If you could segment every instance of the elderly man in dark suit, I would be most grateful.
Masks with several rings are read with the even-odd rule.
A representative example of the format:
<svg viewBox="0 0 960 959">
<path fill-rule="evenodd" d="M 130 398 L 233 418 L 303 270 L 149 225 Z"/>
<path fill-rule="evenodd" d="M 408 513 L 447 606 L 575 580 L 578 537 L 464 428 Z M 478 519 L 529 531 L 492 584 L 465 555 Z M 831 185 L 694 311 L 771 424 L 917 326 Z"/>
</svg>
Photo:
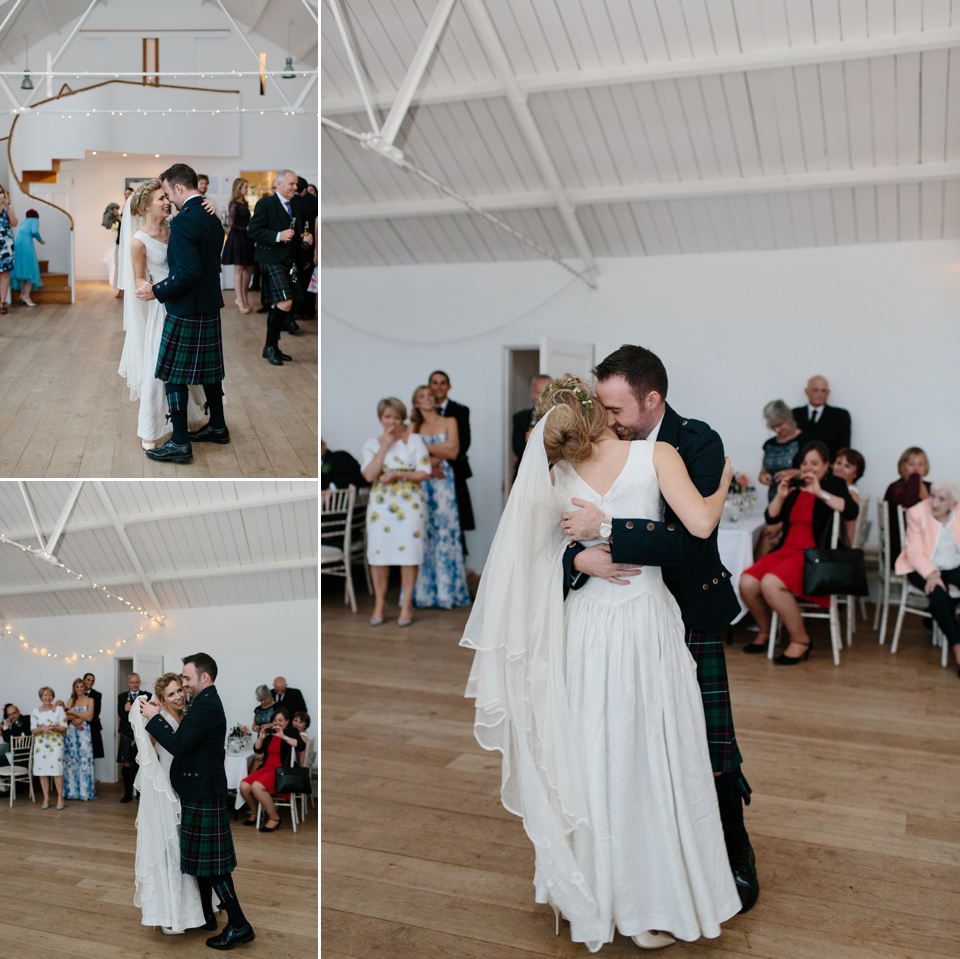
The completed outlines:
<svg viewBox="0 0 960 959">
<path fill-rule="evenodd" d="M 225 713 L 215 685 L 218 670 L 216 662 L 204 652 L 183 658 L 183 686 L 193 696 L 192 705 L 175 731 L 160 714 L 160 704 L 152 700 L 141 707 L 147 730 L 173 757 L 169 781 L 181 800 L 181 873 L 196 876 L 207 929 L 217 929 L 212 906 L 212 891 L 216 893 L 229 919 L 221 934 L 206 940 L 208 947 L 224 950 L 255 940 L 255 935 L 239 904 L 231 874 L 237 865 L 227 807 L 227 783 L 224 768 L 226 729 Z"/>
<path fill-rule="evenodd" d="M 282 706 L 289 712 L 291 719 L 296 712 L 307 712 L 305 701 L 299 689 L 288 687 L 284 677 L 279 676 L 274 680 L 273 691 L 273 696 L 277 707 Z"/>
<path fill-rule="evenodd" d="M 805 391 L 808 401 L 807 405 L 791 410 L 797 426 L 827 446 L 832 460 L 838 451 L 850 447 L 851 435 L 851 417 L 847 410 L 827 405 L 827 401 L 830 391 L 828 382 L 825 377 L 817 375 L 810 378 Z"/>
<path fill-rule="evenodd" d="M 229 434 L 224 419 L 222 382 L 224 375 L 220 314 L 223 303 L 220 284 L 220 258 L 223 242 L 223 233 L 221 221 L 203 210 L 195 171 L 186 164 L 175 163 L 160 175 L 166 197 L 179 212 L 172 220 L 167 254 L 169 269 L 168 277 L 157 284 L 139 290 L 136 295 L 141 300 L 157 299 L 166 306 L 166 314 L 155 376 L 164 382 L 174 434 L 162 447 L 145 451 L 148 457 L 163 462 L 187 463 L 192 460 L 192 442 L 229 443 Z M 200 430 L 190 433 L 187 426 L 188 384 L 203 384 L 210 419 Z"/>
<path fill-rule="evenodd" d="M 257 203 L 248 228 L 248 236 L 255 244 L 255 261 L 261 265 L 261 299 L 270 309 L 267 320 L 267 334 L 262 356 L 275 366 L 293 358 L 279 350 L 279 334 L 285 329 L 292 333 L 299 328 L 292 316 L 293 301 L 302 299 L 303 291 L 298 280 L 297 258 L 302 246 L 312 246 L 313 236 L 304 236 L 305 219 L 300 197 L 296 195 L 297 177 L 291 170 L 282 170 L 275 176 L 275 194 L 262 197 Z"/>
<path fill-rule="evenodd" d="M 598 576 L 616 583 L 639 573 L 642 565 L 661 567 L 664 582 L 677 600 L 685 628 L 687 645 L 696 663 L 707 728 L 706 734 L 730 865 L 745 912 L 754 906 L 759 892 L 754 855 L 743 821 L 742 800 L 749 800 L 749 788 L 740 770 L 741 758 L 735 737 L 723 646 L 722 631 L 739 612 L 739 603 L 718 554 L 716 528 L 708 539 L 698 539 L 688 532 L 668 505 L 664 517 L 627 518 L 606 516 L 593 504 L 574 499 L 577 509 L 563 514 L 563 530 L 575 542 L 564 553 L 564 589 L 581 587 L 588 576 Z M 718 487 L 724 464 L 722 440 L 706 423 L 681 417 L 665 402 L 668 375 L 657 355 L 639 346 L 623 345 L 595 368 L 597 397 L 607 411 L 607 422 L 621 440 L 667 441 L 679 451 L 692 481 L 702 495 L 709 495 Z M 606 542 L 584 549 L 579 541 L 598 538 Z"/>
<path fill-rule="evenodd" d="M 128 691 L 119 694 L 117 698 L 118 733 L 119 739 L 116 761 L 122 766 L 121 770 L 124 792 L 120 802 L 127 803 L 133 799 L 133 790 L 136 773 L 136 764 L 138 750 L 129 718 L 129 713 L 135 700 L 140 697 L 149 697 L 149 692 L 140 689 L 141 681 L 139 674 L 133 672 L 127 676 Z"/>
<path fill-rule="evenodd" d="M 551 377 L 545 374 L 539 374 L 531 380 L 530 397 L 533 403 L 531 408 L 522 409 L 513 415 L 512 420 L 511 447 L 516 459 L 513 475 L 513 481 L 516 481 L 520 464 L 531 430 L 536 424 L 536 406 L 542 392 L 551 381 Z"/>
<path fill-rule="evenodd" d="M 461 534 L 461 543 L 466 554 L 465 539 L 463 535 L 466 531 L 475 529 L 473 510 L 467 485 L 467 479 L 473 475 L 467 455 L 471 440 L 469 417 L 469 408 L 448 398 L 450 387 L 449 377 L 443 370 L 435 370 L 430 376 L 428 383 L 436 401 L 436 409 L 441 416 L 453 416 L 457 422 L 459 437 L 459 450 L 457 455 L 451 462 L 454 479 Z"/>
</svg>

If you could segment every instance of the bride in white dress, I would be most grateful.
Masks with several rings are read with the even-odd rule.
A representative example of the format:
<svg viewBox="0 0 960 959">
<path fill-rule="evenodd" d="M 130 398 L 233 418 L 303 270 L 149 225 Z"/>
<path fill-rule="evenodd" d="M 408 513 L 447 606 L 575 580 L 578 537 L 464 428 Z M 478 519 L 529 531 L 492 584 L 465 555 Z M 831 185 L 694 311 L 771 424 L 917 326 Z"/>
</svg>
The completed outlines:
<svg viewBox="0 0 960 959">
<path fill-rule="evenodd" d="M 155 375 L 166 310 L 158 300 L 140 301 L 134 293 L 145 284 L 152 285 L 168 277 L 167 248 L 169 229 L 167 218 L 171 210 L 159 179 L 150 179 L 143 182 L 125 202 L 119 244 L 119 286 L 123 291 L 123 318 L 125 337 L 118 373 L 126 378 L 132 401 L 139 400 L 138 431 L 144 450 L 162 446 L 163 436 L 171 430 L 166 421 L 167 407 L 164 385 Z M 205 397 L 201 385 L 189 386 L 188 418 L 191 422 L 201 420 Z"/>
<path fill-rule="evenodd" d="M 574 496 L 598 504 L 607 515 L 661 518 L 661 491 L 691 533 L 705 538 L 718 523 L 732 473 L 727 461 L 720 489 L 704 500 L 693 485 L 678 453 L 668 443 L 621 442 L 606 425 L 606 413 L 584 383 L 569 376 L 551 385 L 540 400 L 547 413 L 534 430 L 484 568 L 478 595 L 461 643 L 476 650 L 466 695 L 476 699 L 475 736 L 484 748 L 503 752 L 501 796 L 505 808 L 519 816 L 535 848 L 535 898 L 569 920 L 571 938 L 595 953 L 619 931 L 646 949 L 720 935 L 720 924 L 742 908 L 726 853 L 706 739 L 704 716 L 694 660 L 686 647 L 679 609 L 658 568 L 646 567 L 623 585 L 593 578 L 564 601 L 560 518 Z"/>
<path fill-rule="evenodd" d="M 144 700 L 138 698 L 130 712 L 130 719 L 138 749 L 137 757 L 139 768 L 135 784 L 140 796 L 136 820 L 137 840 L 135 865 L 136 889 L 134 902 L 142 911 L 142 925 L 159 926 L 168 934 L 182 933 L 185 929 L 204 926 L 205 922 L 196 878 L 180 872 L 180 845 L 179 826 L 181 819 L 180 800 L 170 784 L 169 771 L 173 756 L 157 744 L 146 730 L 140 707 Z M 176 730 L 180 722 L 185 696 L 180 675 L 167 672 L 155 683 L 155 697 L 160 701 L 165 720 Z"/>
</svg>

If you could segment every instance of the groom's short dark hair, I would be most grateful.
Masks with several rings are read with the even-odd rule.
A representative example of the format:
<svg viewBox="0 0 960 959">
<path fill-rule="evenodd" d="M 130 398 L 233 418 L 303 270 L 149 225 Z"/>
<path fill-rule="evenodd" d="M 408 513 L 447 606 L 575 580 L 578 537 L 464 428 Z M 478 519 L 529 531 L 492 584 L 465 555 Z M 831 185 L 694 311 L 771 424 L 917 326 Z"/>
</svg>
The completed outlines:
<svg viewBox="0 0 960 959">
<path fill-rule="evenodd" d="M 179 183 L 188 189 L 198 189 L 198 180 L 196 172 L 189 165 L 182 163 L 175 163 L 159 175 L 160 181 L 167 181 L 172 186 Z"/>
<path fill-rule="evenodd" d="M 608 356 L 591 371 L 599 382 L 618 375 L 624 377 L 640 402 L 651 391 L 656 391 L 664 401 L 667 395 L 668 381 L 666 370 L 661 360 L 651 351 L 643 347 L 632 345 L 625 345 Z"/>
<path fill-rule="evenodd" d="M 193 664 L 198 674 L 207 674 L 214 683 L 216 680 L 218 671 L 216 662 L 212 657 L 202 652 L 191 655 L 182 659 L 182 663 L 185 665 L 189 663 Z"/>
</svg>

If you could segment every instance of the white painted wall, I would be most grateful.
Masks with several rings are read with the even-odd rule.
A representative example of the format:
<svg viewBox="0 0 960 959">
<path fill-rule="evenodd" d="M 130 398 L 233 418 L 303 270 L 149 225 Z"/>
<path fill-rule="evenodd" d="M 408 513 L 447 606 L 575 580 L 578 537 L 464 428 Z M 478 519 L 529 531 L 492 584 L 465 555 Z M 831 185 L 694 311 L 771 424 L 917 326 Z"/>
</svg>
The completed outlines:
<svg viewBox="0 0 960 959">
<path fill-rule="evenodd" d="M 473 479 L 469 482 L 479 529 L 468 536 L 469 567 L 480 570 L 501 512 L 502 440 L 509 411 L 502 409 L 503 347 L 536 345 L 543 334 L 595 342 L 598 360 L 625 342 L 648 346 L 663 359 L 670 377 L 669 401 L 681 414 L 706 420 L 719 431 L 736 468 L 756 479 L 767 431 L 761 415 L 764 403 L 780 397 L 793 407 L 804 401 L 803 388 L 810 375 L 827 375 L 832 387 L 831 403 L 851 410 L 854 445 L 868 460 L 861 490 L 877 497 L 896 476 L 896 462 L 904 447 L 918 444 L 929 453 L 933 477 L 960 476 L 960 432 L 955 421 L 960 399 L 957 353 L 960 332 L 960 242 L 948 241 L 765 252 L 603 260 L 599 290 L 592 291 L 549 263 L 474 264 L 327 270 L 323 272 L 322 433 L 329 446 L 358 454 L 364 440 L 379 433 L 375 403 L 391 394 L 409 404 L 413 391 L 435 367 L 446 369 L 452 380 L 451 396 L 471 407 Z M 522 319 L 510 322 L 560 291 L 554 299 Z"/>
<path fill-rule="evenodd" d="M 132 640 L 144 622 L 139 615 L 113 614 L 38 618 L 9 621 L 15 635 L 23 634 L 32 646 L 65 657 L 74 653 L 93 652 L 124 639 L 130 639 L 118 655 L 133 657 L 137 652 L 164 656 L 164 671 L 178 671 L 181 657 L 203 650 L 217 661 L 219 672 L 217 686 L 229 724 L 251 724 L 256 701 L 253 692 L 259 684 L 272 685 L 273 678 L 283 674 L 290 686 L 301 689 L 311 715 L 314 736 L 318 717 L 318 604 L 315 599 L 248 606 L 174 610 L 168 612 L 165 627 L 149 626 L 142 641 Z M 112 656 L 99 655 L 92 664 L 83 659 L 67 665 L 61 658 L 45 657 L 24 649 L 13 636 L 0 639 L 3 668 L 0 674 L 0 705 L 12 701 L 27 715 L 39 702 L 36 691 L 44 684 L 53 687 L 59 699 L 68 700 L 72 681 L 89 670 L 97 676 L 96 688 L 103 694 L 103 735 L 106 757 L 96 762 L 96 776 L 103 781 L 115 781 L 115 754 L 116 694 Z"/>
</svg>

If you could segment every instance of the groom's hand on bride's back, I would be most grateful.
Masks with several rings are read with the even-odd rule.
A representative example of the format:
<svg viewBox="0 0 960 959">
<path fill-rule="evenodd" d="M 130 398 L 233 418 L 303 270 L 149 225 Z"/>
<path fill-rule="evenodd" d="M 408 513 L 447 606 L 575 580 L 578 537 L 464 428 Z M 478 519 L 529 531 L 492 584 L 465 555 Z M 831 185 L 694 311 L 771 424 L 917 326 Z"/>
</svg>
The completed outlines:
<svg viewBox="0 0 960 959">
<path fill-rule="evenodd" d="M 604 579 L 612 583 L 620 585 L 628 585 L 629 578 L 639 575 L 642 571 L 642 567 L 628 564 L 612 562 L 610 546 L 604 543 L 592 546 L 582 550 L 574 557 L 573 567 L 576 572 L 592 577 Z"/>
</svg>

